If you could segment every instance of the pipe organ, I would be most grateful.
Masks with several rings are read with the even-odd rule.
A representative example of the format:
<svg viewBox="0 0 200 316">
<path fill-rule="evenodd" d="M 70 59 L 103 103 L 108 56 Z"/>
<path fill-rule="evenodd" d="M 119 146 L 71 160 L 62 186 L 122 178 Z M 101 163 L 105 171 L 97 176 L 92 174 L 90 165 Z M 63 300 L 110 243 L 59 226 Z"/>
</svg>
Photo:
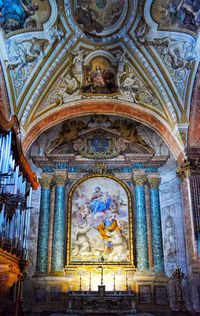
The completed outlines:
<svg viewBox="0 0 200 316">
<path fill-rule="evenodd" d="M 38 187 L 36 176 L 32 171 L 23 153 L 20 140 L 19 122 L 14 115 L 9 122 L 0 115 L 0 312 L 7 310 L 8 297 L 12 297 L 12 308 L 15 312 L 15 315 L 19 315 L 22 310 L 22 297 L 23 281 L 27 271 L 28 262 L 29 237 L 30 225 L 32 190 Z"/>
<path fill-rule="evenodd" d="M 0 167 L 0 239 L 1 247 L 16 254 L 21 258 L 26 259 L 28 258 L 28 240 L 30 224 L 31 200 L 32 192 L 32 188 L 30 183 L 22 173 L 16 160 L 12 145 L 12 130 L 7 133 L 0 135 L 0 146 L 1 150 Z"/>
</svg>

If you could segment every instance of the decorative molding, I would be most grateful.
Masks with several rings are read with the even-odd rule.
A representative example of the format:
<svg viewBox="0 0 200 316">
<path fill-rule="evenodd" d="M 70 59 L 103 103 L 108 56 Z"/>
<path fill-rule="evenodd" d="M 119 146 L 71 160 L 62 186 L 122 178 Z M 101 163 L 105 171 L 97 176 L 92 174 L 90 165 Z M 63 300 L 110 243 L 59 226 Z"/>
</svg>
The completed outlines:
<svg viewBox="0 0 200 316">
<path fill-rule="evenodd" d="M 133 181 L 136 186 L 142 186 L 146 184 L 147 179 L 147 175 L 141 174 L 142 175 L 137 174 L 139 175 L 134 175 L 133 173 Z"/>
<path fill-rule="evenodd" d="M 47 189 L 49 189 L 52 183 L 52 181 L 53 175 L 51 174 L 44 174 L 43 172 L 42 177 L 39 181 L 42 188 Z"/>
<path fill-rule="evenodd" d="M 187 160 L 186 159 L 183 163 L 179 164 L 179 165 L 176 172 L 178 173 L 176 174 L 180 177 L 181 181 L 183 181 L 189 178 L 191 174 L 191 171 L 190 173 L 191 169 L 190 162 Z"/>
<path fill-rule="evenodd" d="M 158 188 L 160 184 L 161 180 L 159 177 L 148 177 L 148 183 L 151 189 L 152 188 Z"/>
</svg>

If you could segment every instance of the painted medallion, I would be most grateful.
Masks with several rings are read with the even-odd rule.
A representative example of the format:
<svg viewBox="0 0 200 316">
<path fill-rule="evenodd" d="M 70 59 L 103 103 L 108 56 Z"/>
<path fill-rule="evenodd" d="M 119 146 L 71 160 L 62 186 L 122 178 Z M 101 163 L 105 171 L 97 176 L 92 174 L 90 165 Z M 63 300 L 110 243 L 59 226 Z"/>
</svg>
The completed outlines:
<svg viewBox="0 0 200 316">
<path fill-rule="evenodd" d="M 96 94 L 112 94 L 116 92 L 117 92 L 116 77 L 117 70 L 116 69 L 110 62 L 110 61 L 105 58 L 101 56 L 100 56 L 91 60 L 89 64 L 85 66 L 84 73 L 84 84 L 82 90 L 83 93 Z"/>
<path fill-rule="evenodd" d="M 115 32 L 122 24 L 126 17 L 128 10 L 128 0 L 75 0 L 73 2 L 73 6 L 75 19 L 80 28 L 86 33 L 90 33 L 90 34 L 103 36 Z"/>
</svg>

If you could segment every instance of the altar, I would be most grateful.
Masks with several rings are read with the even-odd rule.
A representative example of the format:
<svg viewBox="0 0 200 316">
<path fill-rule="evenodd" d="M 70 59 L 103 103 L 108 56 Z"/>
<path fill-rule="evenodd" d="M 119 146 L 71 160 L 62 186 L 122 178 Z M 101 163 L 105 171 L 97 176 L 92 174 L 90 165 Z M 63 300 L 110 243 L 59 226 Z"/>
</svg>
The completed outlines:
<svg viewBox="0 0 200 316">
<path fill-rule="evenodd" d="M 72 291 L 68 292 L 66 299 L 67 311 L 67 315 L 127 315 L 131 315 L 136 313 L 135 305 L 136 307 L 135 300 L 135 293 L 132 291 L 105 291 L 105 286 L 103 285 L 98 286 L 98 291 Z"/>
</svg>

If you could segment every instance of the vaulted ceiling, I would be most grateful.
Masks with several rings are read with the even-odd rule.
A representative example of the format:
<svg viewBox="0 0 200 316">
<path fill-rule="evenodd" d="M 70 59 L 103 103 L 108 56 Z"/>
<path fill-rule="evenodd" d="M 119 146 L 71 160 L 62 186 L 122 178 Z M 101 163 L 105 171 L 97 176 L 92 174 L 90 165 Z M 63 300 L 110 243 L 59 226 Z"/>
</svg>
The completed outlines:
<svg viewBox="0 0 200 316">
<path fill-rule="evenodd" d="M 164 137 L 169 146 L 174 141 L 173 146 L 178 147 L 176 157 L 182 152 L 187 144 L 187 139 L 191 105 L 195 79 L 199 63 L 199 56 L 200 40 L 199 36 L 200 20 L 200 4 L 194 0 L 189 3 L 185 0 L 168 1 L 158 0 L 90 0 L 35 0 L 13 1 L 5 0 L 0 7 L 1 16 L 0 21 L 2 29 L 0 34 L 1 52 L 1 62 L 9 98 L 12 113 L 17 115 L 20 122 L 24 140 L 24 147 L 26 151 L 33 140 L 44 130 L 53 125 L 70 117 L 94 112 L 116 114 L 132 117 L 139 121 L 152 127 Z M 167 131 L 171 137 L 163 136 Z"/>
</svg>

